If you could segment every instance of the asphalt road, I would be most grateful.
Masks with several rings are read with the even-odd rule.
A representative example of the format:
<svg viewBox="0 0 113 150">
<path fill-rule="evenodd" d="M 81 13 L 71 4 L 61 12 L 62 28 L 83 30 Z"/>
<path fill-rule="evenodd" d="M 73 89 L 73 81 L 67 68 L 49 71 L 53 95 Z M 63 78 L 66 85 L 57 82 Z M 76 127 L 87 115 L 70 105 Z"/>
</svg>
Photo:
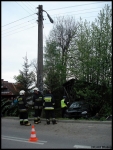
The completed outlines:
<svg viewBox="0 0 113 150">
<path fill-rule="evenodd" d="M 42 119 L 42 121 L 40 124 L 34 125 L 36 134 L 37 139 L 39 140 L 36 142 L 30 142 L 29 140 L 31 136 L 31 132 L 32 126 L 25 126 L 20 126 L 18 118 L 7 118 L 3 117 L 2 119 L 1 117 L 1 147 L 2 149 L 7 148 L 15 148 L 39 149 L 39 148 L 43 149 L 50 148 L 55 149 L 53 148 L 61 149 L 59 148 L 72 149 L 98 149 L 102 148 L 107 149 L 111 149 L 112 147 L 112 125 L 111 121 L 104 121 L 106 122 L 100 121 L 102 122 L 81 121 L 69 120 L 71 121 L 61 120 L 57 120 L 58 123 L 56 125 L 50 124 L 51 125 L 46 125 L 45 119 Z M 30 119 L 30 121 L 31 125 L 33 125 L 33 119 Z"/>
</svg>

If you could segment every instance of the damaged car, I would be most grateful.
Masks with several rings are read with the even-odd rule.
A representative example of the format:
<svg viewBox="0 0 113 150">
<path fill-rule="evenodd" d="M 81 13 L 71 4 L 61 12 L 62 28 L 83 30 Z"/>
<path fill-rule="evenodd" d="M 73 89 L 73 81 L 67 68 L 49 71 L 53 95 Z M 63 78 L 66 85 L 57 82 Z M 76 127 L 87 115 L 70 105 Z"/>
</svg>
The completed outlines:
<svg viewBox="0 0 113 150">
<path fill-rule="evenodd" d="M 90 117 L 91 116 L 90 105 L 84 101 L 76 101 L 72 103 L 67 109 L 65 115 L 66 118 L 76 118 L 74 119 L 81 118 L 86 118 L 86 119 Z"/>
</svg>

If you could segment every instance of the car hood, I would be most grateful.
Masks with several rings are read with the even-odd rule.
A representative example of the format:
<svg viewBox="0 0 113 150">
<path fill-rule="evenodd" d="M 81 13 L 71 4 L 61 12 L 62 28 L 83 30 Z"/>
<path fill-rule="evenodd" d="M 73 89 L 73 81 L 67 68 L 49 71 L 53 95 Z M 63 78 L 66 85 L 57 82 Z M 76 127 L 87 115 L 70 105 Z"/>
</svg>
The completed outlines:
<svg viewBox="0 0 113 150">
<path fill-rule="evenodd" d="M 87 108 L 84 108 L 79 107 L 75 108 L 69 108 L 65 111 L 70 112 L 78 112 L 79 111 L 80 112 L 87 111 Z"/>
</svg>

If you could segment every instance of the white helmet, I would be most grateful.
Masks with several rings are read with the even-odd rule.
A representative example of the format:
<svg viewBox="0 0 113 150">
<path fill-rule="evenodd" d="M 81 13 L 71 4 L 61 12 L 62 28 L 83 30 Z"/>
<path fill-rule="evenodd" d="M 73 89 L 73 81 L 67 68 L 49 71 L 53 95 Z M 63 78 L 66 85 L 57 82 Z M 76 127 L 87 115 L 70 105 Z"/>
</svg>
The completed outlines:
<svg viewBox="0 0 113 150">
<path fill-rule="evenodd" d="M 20 95 L 24 95 L 25 91 L 23 90 L 22 89 L 19 93 Z"/>
<path fill-rule="evenodd" d="M 39 91 L 39 90 L 36 86 L 33 90 Z"/>
</svg>

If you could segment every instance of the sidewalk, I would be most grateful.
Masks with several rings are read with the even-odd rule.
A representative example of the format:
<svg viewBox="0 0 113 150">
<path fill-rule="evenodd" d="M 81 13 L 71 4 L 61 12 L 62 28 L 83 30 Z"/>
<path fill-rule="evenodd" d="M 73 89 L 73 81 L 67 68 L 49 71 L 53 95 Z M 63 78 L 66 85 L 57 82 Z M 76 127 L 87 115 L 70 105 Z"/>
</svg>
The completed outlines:
<svg viewBox="0 0 113 150">
<path fill-rule="evenodd" d="M 61 122 L 70 123 L 88 123 L 101 124 L 112 124 L 112 120 L 110 121 L 96 121 L 86 120 L 82 120 L 68 119 L 69 120 L 65 119 L 60 119 L 62 118 L 58 119 L 56 117 L 57 122 Z M 2 117 L 0 118 L 14 119 L 19 119 L 19 117 L 13 117 L 9 116 L 7 117 Z M 41 118 L 41 121 L 46 121 L 46 119 L 45 118 Z M 34 118 L 29 118 L 29 120 L 34 120 Z"/>
</svg>

